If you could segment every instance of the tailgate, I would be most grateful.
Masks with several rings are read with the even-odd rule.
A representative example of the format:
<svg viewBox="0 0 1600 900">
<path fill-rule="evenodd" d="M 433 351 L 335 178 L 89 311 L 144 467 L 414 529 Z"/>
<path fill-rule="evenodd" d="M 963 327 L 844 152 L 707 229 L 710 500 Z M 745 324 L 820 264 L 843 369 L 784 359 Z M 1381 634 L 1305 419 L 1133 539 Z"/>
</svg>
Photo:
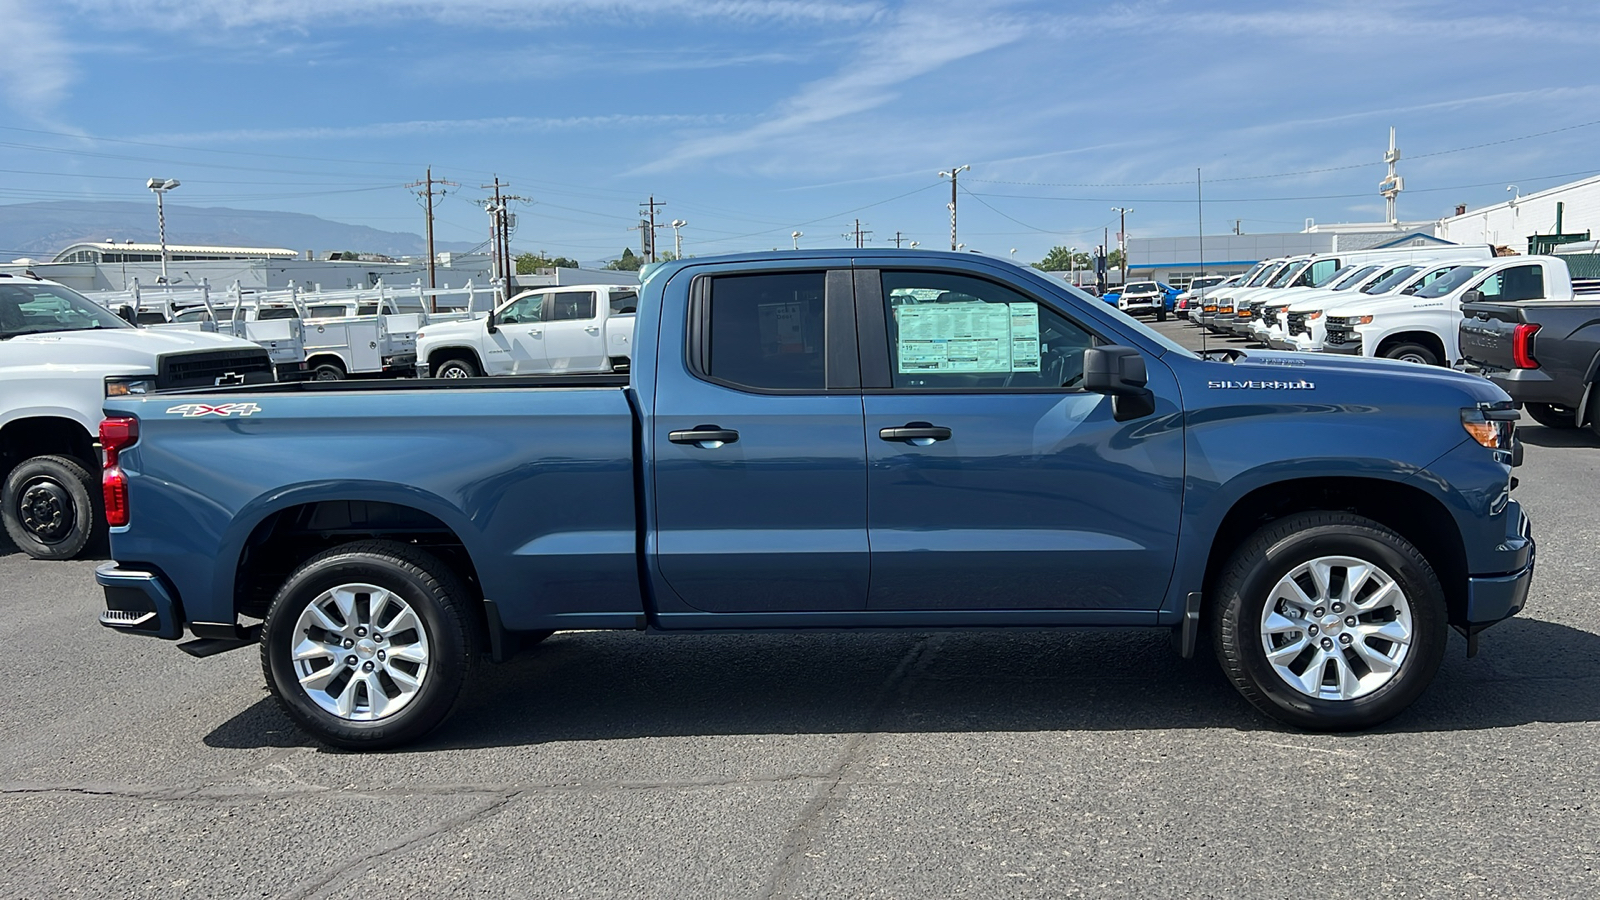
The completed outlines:
<svg viewBox="0 0 1600 900">
<path fill-rule="evenodd" d="M 1462 306 L 1463 318 L 1459 326 L 1460 355 L 1470 363 L 1489 369 L 1509 370 L 1514 368 L 1513 347 L 1513 336 L 1516 326 L 1523 322 L 1523 311 L 1515 305 L 1488 303 L 1469 303 Z"/>
</svg>

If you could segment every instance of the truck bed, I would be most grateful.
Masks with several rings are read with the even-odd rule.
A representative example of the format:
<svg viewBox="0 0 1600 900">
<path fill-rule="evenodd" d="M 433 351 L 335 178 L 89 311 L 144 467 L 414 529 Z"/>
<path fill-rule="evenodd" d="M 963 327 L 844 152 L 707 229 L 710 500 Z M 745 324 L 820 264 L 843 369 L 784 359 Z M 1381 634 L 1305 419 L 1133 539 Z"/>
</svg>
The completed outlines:
<svg viewBox="0 0 1600 900">
<path fill-rule="evenodd" d="M 1544 403 L 1581 411 L 1600 356 L 1600 297 L 1581 300 L 1532 300 L 1509 302 L 1481 302 L 1464 304 L 1460 327 L 1461 351 L 1467 368 L 1487 376 L 1521 403 Z M 1515 336 L 1518 326 L 1538 326 L 1525 342 L 1535 366 L 1518 368 L 1515 356 Z"/>
</svg>

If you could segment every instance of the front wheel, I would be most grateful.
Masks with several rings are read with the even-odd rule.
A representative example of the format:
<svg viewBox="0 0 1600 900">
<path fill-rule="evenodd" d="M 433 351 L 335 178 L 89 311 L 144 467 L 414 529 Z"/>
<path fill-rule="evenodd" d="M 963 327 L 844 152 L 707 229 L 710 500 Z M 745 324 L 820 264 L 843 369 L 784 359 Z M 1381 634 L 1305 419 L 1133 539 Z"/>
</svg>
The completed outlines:
<svg viewBox="0 0 1600 900">
<path fill-rule="evenodd" d="M 434 556 L 409 545 L 386 541 L 367 541 L 337 547 L 311 558 L 290 576 L 267 611 L 260 653 L 268 686 L 286 713 L 311 734 L 330 745 L 358 749 L 381 749 L 415 740 L 438 726 L 451 712 L 469 675 L 479 641 L 467 591 L 451 571 Z"/>
<path fill-rule="evenodd" d="M 1382 355 L 1386 358 L 1425 365 L 1436 366 L 1442 365 L 1438 355 L 1428 347 L 1414 343 L 1402 343 L 1393 346 L 1384 351 Z"/>
<path fill-rule="evenodd" d="M 0 514 L 5 530 L 17 547 L 35 559 L 58 560 L 72 559 L 84 551 L 99 532 L 103 521 L 101 491 L 97 478 L 81 463 L 71 457 L 48 455 L 27 459 L 13 468 L 0 490 Z"/>
<path fill-rule="evenodd" d="M 1534 420 L 1545 427 L 1561 429 L 1571 429 L 1577 427 L 1577 411 L 1572 408 L 1543 403 L 1525 403 L 1524 408 Z"/>
<path fill-rule="evenodd" d="M 1269 716 L 1300 728 L 1331 731 L 1370 728 L 1402 712 L 1428 686 L 1440 665 L 1447 637 L 1447 617 L 1442 587 L 1425 557 L 1399 534 L 1370 519 L 1343 512 L 1312 512 L 1293 515 L 1265 526 L 1236 551 L 1220 579 L 1212 614 L 1215 648 L 1225 673 L 1244 697 Z"/>
<path fill-rule="evenodd" d="M 458 358 L 446 360 L 435 365 L 433 372 L 433 377 L 438 378 L 457 379 L 478 377 L 478 369 L 470 361 Z"/>
</svg>

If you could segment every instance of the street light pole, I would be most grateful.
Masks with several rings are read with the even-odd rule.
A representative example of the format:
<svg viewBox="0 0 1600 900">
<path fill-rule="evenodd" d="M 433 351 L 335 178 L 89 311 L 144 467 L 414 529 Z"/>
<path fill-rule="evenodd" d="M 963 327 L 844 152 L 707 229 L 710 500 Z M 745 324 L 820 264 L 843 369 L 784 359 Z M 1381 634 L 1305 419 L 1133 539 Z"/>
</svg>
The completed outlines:
<svg viewBox="0 0 1600 900">
<path fill-rule="evenodd" d="M 169 257 L 165 235 L 164 212 L 163 196 L 165 192 L 180 186 L 180 182 L 176 179 L 162 179 L 152 178 L 147 181 L 147 188 L 156 194 L 158 206 L 158 229 L 160 249 L 161 271 L 160 283 L 168 285 L 168 265 Z"/>
<path fill-rule="evenodd" d="M 1076 249 L 1073 247 L 1069 249 L 1069 283 L 1076 287 L 1075 268 L 1075 257 Z"/>
<path fill-rule="evenodd" d="M 682 246 L 680 229 L 688 224 L 685 220 L 675 219 L 670 224 L 674 231 L 675 248 L 674 253 L 676 259 L 682 259 Z"/>
<path fill-rule="evenodd" d="M 1128 269 L 1126 223 L 1126 217 L 1127 213 L 1135 211 L 1131 208 L 1112 207 L 1113 211 L 1119 212 L 1120 219 L 1119 230 L 1119 249 L 1121 253 L 1121 258 L 1119 267 L 1121 279 L 1121 284 L 1125 285 L 1128 281 Z"/>
<path fill-rule="evenodd" d="M 792 232 L 791 236 L 793 243 L 793 249 L 798 250 L 798 239 L 804 235 L 804 233 L 798 230 Z"/>
<path fill-rule="evenodd" d="M 939 177 L 948 177 L 951 182 L 951 200 L 948 207 L 951 215 L 951 251 L 958 250 L 957 229 L 957 180 L 959 173 L 970 169 L 970 165 L 965 164 L 948 171 L 939 171 Z"/>
</svg>

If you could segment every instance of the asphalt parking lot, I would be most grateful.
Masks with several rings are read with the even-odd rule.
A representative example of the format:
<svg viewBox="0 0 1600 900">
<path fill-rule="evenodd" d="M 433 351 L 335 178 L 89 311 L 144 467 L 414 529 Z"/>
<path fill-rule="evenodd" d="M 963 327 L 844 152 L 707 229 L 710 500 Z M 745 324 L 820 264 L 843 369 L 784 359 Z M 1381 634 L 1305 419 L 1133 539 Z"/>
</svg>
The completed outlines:
<svg viewBox="0 0 1600 900">
<path fill-rule="evenodd" d="M 1527 425 L 1521 488 L 1541 549 L 1527 614 L 1486 632 L 1476 660 L 1456 635 L 1436 683 L 1410 711 L 1377 732 L 1323 736 L 1282 729 L 1259 717 L 1223 680 L 1210 658 L 1181 662 L 1154 632 L 647 637 L 635 634 L 561 633 L 518 661 L 488 669 L 446 728 L 404 752 L 358 755 L 326 750 L 301 736 L 268 698 L 253 650 L 196 661 L 164 642 L 119 636 L 98 627 L 94 562 L 29 561 L 0 536 L 0 792 L 0 897 L 428 897 L 457 895 L 555 897 L 1527 897 L 1595 896 L 1600 880 L 1600 553 L 1600 439 Z M 1196 330 L 1172 321 L 1160 329 L 1195 344 Z"/>
</svg>

